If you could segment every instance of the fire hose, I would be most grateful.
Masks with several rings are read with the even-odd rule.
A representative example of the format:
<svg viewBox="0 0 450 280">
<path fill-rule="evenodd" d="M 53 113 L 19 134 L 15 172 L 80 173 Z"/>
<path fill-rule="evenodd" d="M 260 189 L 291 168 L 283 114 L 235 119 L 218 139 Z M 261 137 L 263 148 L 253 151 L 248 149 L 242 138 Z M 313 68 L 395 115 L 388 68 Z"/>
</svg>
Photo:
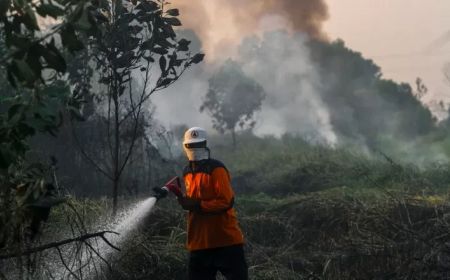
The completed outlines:
<svg viewBox="0 0 450 280">
<path fill-rule="evenodd" d="M 164 198 L 171 192 L 176 196 L 180 198 L 181 197 L 183 196 L 181 189 L 180 177 L 176 176 L 170 180 L 162 187 L 157 187 L 153 188 L 154 193 L 153 196 L 158 200 Z"/>
</svg>

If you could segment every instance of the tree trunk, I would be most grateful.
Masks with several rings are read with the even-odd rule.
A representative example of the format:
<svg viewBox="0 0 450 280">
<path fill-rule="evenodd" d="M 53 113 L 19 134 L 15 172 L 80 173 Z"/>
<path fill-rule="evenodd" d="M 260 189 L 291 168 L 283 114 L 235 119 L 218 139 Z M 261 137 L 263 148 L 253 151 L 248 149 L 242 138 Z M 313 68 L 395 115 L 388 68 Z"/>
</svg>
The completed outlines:
<svg viewBox="0 0 450 280">
<path fill-rule="evenodd" d="M 116 96 L 113 97 L 114 103 L 114 135 L 115 141 L 114 139 L 113 164 L 113 207 L 112 212 L 113 210 L 113 216 L 115 216 L 117 212 L 118 199 L 119 181 L 120 180 L 119 167 L 120 140 L 119 137 L 119 106 L 118 95 L 116 92 Z"/>
<path fill-rule="evenodd" d="M 236 147 L 236 137 L 235 128 L 232 128 L 231 131 L 232 139 L 233 149 L 237 148 Z"/>
</svg>

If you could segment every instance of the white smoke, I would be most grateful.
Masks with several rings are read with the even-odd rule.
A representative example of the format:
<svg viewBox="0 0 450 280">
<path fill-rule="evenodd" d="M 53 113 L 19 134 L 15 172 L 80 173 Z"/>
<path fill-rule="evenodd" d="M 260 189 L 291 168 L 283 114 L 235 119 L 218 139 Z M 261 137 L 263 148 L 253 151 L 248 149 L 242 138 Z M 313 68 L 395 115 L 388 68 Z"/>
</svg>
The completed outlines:
<svg viewBox="0 0 450 280">
<path fill-rule="evenodd" d="M 306 45 L 308 38 L 306 34 L 300 34 L 290 35 L 285 32 L 279 31 L 264 34 L 261 39 L 254 37 L 245 39 L 241 46 L 239 60 L 242 64 L 245 72 L 263 86 L 267 95 L 262 108 L 255 131 L 256 134 L 270 134 L 279 136 L 287 132 L 301 135 L 309 139 L 327 143 L 333 145 L 337 143 L 337 138 L 330 123 L 330 117 L 326 106 L 321 98 L 321 91 L 322 85 L 318 71 L 310 56 L 309 50 Z"/>
<path fill-rule="evenodd" d="M 263 103 L 262 110 L 256 114 L 256 126 L 254 132 L 258 135 L 271 135 L 280 136 L 285 133 L 294 133 L 316 142 L 326 143 L 332 145 L 336 144 L 337 138 L 330 123 L 329 111 L 321 98 L 322 83 L 315 64 L 311 59 L 307 44 L 308 36 L 302 32 L 294 35 L 281 31 L 266 33 L 260 37 L 255 36 L 244 39 L 238 49 L 238 56 L 234 59 L 241 64 L 246 75 L 256 80 L 266 90 L 266 97 Z M 188 126 L 198 125 L 212 130 L 210 117 L 198 111 L 208 88 L 208 79 L 221 64 L 220 62 L 205 64 L 198 68 L 188 70 L 180 80 L 164 92 L 151 100 L 156 106 L 156 116 L 166 127 L 184 123 Z M 276 18 L 267 18 L 262 24 L 280 20 Z"/>
<path fill-rule="evenodd" d="M 153 104 L 155 104 L 155 117 L 165 126 L 170 128 L 176 125 L 183 124 L 190 126 L 201 126 L 207 128 L 208 130 L 212 128 L 210 118 L 205 114 L 200 114 L 199 109 L 202 103 L 202 99 L 208 89 L 208 80 L 210 73 L 205 72 L 203 67 L 194 66 L 196 69 L 190 69 L 185 72 L 181 78 L 170 87 L 154 95 L 151 99 Z"/>
</svg>

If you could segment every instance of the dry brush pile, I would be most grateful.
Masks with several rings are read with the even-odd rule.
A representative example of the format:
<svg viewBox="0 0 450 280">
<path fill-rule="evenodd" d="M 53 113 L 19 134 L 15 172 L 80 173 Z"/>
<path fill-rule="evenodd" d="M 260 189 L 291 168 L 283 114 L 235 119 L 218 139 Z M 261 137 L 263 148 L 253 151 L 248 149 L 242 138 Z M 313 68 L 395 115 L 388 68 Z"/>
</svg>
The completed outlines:
<svg viewBox="0 0 450 280">
<path fill-rule="evenodd" d="M 442 201 L 432 203 L 426 199 L 396 194 L 384 195 L 374 199 L 342 195 L 329 197 L 315 194 L 296 199 L 289 203 L 278 206 L 269 211 L 259 214 L 259 229 L 255 224 L 255 219 L 245 219 L 250 248 L 254 247 L 265 254 L 250 251 L 250 256 L 271 256 L 266 259 L 268 265 L 271 261 L 281 269 L 279 274 L 267 279 L 297 279 L 301 278 L 320 279 L 446 279 L 450 270 L 448 263 L 450 251 L 448 249 L 450 209 L 447 204 Z M 294 275 L 290 278 L 286 276 L 289 272 Z M 262 260 L 258 260 L 255 264 L 260 264 Z M 274 270 L 267 266 L 269 272 Z"/>
</svg>

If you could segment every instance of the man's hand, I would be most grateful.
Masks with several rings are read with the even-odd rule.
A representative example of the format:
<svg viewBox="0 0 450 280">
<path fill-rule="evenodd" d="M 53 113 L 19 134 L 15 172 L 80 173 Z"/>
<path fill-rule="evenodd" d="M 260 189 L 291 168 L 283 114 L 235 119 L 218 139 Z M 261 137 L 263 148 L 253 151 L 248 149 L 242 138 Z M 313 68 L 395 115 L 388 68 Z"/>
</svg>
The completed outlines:
<svg viewBox="0 0 450 280">
<path fill-rule="evenodd" d="M 196 211 L 201 210 L 200 201 L 196 199 L 194 199 L 184 196 L 180 197 L 178 197 L 178 202 L 182 207 L 185 210 L 192 211 Z"/>
</svg>

